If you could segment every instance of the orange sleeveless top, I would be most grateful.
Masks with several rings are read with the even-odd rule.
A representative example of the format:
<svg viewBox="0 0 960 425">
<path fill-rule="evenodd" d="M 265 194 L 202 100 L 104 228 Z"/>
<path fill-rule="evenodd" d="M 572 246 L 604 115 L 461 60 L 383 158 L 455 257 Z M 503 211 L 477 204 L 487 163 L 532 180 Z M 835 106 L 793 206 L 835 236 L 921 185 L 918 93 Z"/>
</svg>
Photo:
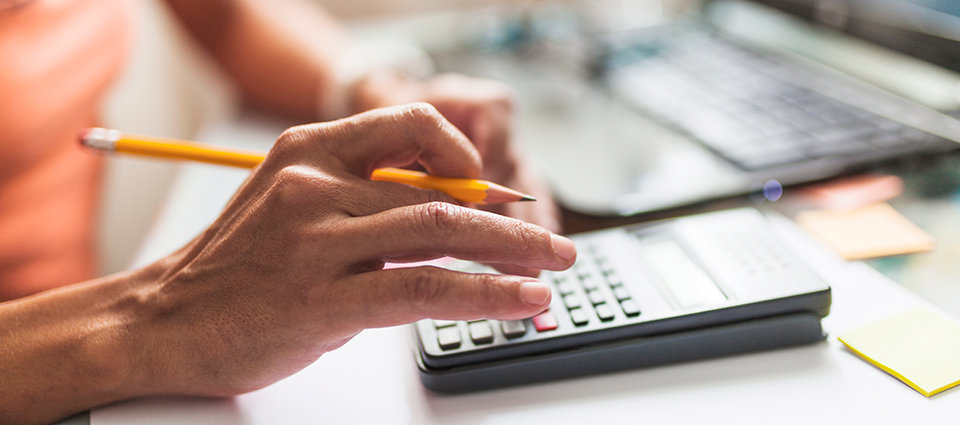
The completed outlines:
<svg viewBox="0 0 960 425">
<path fill-rule="evenodd" d="M 81 150 L 76 141 L 77 131 L 98 124 L 97 114 L 105 91 L 121 70 L 132 41 L 132 5 L 126 0 L 0 0 L 0 302 L 92 278 L 95 272 L 94 241 L 102 158 Z"/>
</svg>

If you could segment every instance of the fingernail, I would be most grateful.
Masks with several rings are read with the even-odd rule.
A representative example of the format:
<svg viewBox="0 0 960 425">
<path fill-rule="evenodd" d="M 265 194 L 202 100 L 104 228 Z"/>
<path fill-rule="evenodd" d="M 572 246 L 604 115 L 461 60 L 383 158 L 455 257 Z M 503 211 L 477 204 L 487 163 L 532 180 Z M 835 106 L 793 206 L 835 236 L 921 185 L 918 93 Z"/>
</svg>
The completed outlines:
<svg viewBox="0 0 960 425">
<path fill-rule="evenodd" d="M 567 261 L 572 260 L 576 255 L 576 248 L 573 241 L 565 237 L 554 234 L 551 236 L 553 247 L 558 256 Z"/>
<path fill-rule="evenodd" d="M 543 282 L 534 280 L 529 280 L 522 283 L 520 290 L 521 299 L 528 304 L 535 306 L 542 306 L 546 304 L 550 298 L 551 292 L 550 288 Z"/>
</svg>

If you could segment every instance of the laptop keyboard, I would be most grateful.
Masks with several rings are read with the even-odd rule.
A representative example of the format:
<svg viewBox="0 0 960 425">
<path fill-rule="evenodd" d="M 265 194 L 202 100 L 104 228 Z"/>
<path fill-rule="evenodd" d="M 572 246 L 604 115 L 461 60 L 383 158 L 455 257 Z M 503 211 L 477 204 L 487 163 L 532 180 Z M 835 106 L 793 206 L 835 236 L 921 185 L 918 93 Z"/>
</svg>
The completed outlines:
<svg viewBox="0 0 960 425">
<path fill-rule="evenodd" d="M 744 170 L 757 170 L 828 157 L 846 156 L 876 159 L 891 158 L 906 152 L 935 151 L 940 146 L 951 146 L 947 140 L 834 99 L 804 87 L 802 74 L 792 67 L 703 31 L 689 30 L 676 33 L 657 42 L 619 51 L 611 61 L 608 76 L 612 91 L 620 98 L 684 132 Z"/>
</svg>

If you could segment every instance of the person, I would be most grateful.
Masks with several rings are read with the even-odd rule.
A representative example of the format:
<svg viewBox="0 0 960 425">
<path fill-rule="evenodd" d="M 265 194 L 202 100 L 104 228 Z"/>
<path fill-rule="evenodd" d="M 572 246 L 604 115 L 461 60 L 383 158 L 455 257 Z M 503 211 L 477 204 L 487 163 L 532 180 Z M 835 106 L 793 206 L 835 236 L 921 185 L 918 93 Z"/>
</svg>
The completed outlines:
<svg viewBox="0 0 960 425">
<path fill-rule="evenodd" d="M 130 0 L 0 0 L 0 185 L 0 423 L 45 423 L 103 404 L 134 397 L 163 394 L 227 396 L 259 389 L 296 372 L 367 328 L 398 325 L 426 318 L 461 320 L 528 318 L 546 309 L 550 301 L 550 288 L 535 278 L 540 269 L 560 270 L 570 267 L 577 257 L 573 243 L 560 235 L 552 202 L 510 145 L 510 91 L 496 83 L 448 74 L 420 81 L 387 70 L 371 73 L 347 86 L 334 75 L 335 64 L 350 43 L 338 23 L 322 11 L 298 0 L 166 0 L 172 11 L 239 86 L 249 104 L 308 120 L 333 113 L 317 105 L 349 105 L 354 116 L 287 129 L 212 225 L 183 248 L 144 268 L 94 279 L 92 233 L 103 160 L 78 149 L 76 131 L 98 124 L 96 109 L 124 61 L 131 36 Z M 489 179 L 538 196 L 542 201 L 487 211 L 462 205 L 443 193 L 368 179 L 374 168 L 417 165 L 436 175 Z M 491 264 L 508 274 L 467 274 L 431 267 L 384 269 L 384 263 L 417 261 L 447 256 Z"/>
</svg>

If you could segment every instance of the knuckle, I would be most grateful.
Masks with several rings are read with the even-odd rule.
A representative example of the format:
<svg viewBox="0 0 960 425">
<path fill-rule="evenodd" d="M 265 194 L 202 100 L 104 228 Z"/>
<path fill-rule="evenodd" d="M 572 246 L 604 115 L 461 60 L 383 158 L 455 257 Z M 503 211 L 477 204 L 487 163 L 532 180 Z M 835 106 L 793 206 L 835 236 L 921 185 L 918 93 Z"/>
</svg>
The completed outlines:
<svg viewBox="0 0 960 425">
<path fill-rule="evenodd" d="M 530 225 L 521 221 L 514 221 L 513 230 L 521 246 L 521 251 L 525 257 L 530 257 L 543 252 L 544 247 L 551 247 L 552 243 L 550 235 L 545 229 Z"/>
<path fill-rule="evenodd" d="M 485 311 L 494 312 L 498 311 L 503 307 L 502 298 L 502 286 L 495 275 L 489 274 L 479 274 L 472 276 L 477 279 L 475 300 L 477 300 L 477 304 Z"/>
<path fill-rule="evenodd" d="M 310 156 L 313 151 L 323 148 L 325 144 L 320 142 L 326 138 L 325 134 L 329 132 L 327 123 L 318 123 L 291 127 L 283 131 L 276 141 L 271 149 L 266 161 L 281 167 L 302 161 L 306 157 Z"/>
<path fill-rule="evenodd" d="M 283 131 L 276 141 L 272 150 L 281 153 L 287 153 L 301 149 L 305 142 L 304 133 L 305 129 L 301 126 L 289 128 Z"/>
<path fill-rule="evenodd" d="M 438 270 L 431 267 L 422 267 L 420 268 L 415 268 L 406 282 L 406 294 L 415 307 L 426 308 L 433 305 L 438 301 L 442 299 L 446 291 L 444 283 Z"/>
<path fill-rule="evenodd" d="M 458 231 L 462 224 L 462 220 L 460 212 L 460 208 L 445 202 L 433 201 L 427 203 L 418 205 L 418 213 L 419 225 L 424 232 L 439 239 L 438 242 L 442 242 L 450 238 Z"/>
<path fill-rule="evenodd" d="M 423 102 L 418 102 L 407 105 L 401 110 L 400 115 L 401 119 L 418 128 L 436 128 L 442 126 L 445 119 L 433 105 Z"/>
<path fill-rule="evenodd" d="M 268 192 L 268 200 L 283 207 L 287 207 L 299 204 L 305 201 L 332 197 L 336 194 L 345 191 L 343 182 L 309 167 L 300 165 L 289 165 L 280 169 L 276 174 L 273 184 Z"/>
</svg>

